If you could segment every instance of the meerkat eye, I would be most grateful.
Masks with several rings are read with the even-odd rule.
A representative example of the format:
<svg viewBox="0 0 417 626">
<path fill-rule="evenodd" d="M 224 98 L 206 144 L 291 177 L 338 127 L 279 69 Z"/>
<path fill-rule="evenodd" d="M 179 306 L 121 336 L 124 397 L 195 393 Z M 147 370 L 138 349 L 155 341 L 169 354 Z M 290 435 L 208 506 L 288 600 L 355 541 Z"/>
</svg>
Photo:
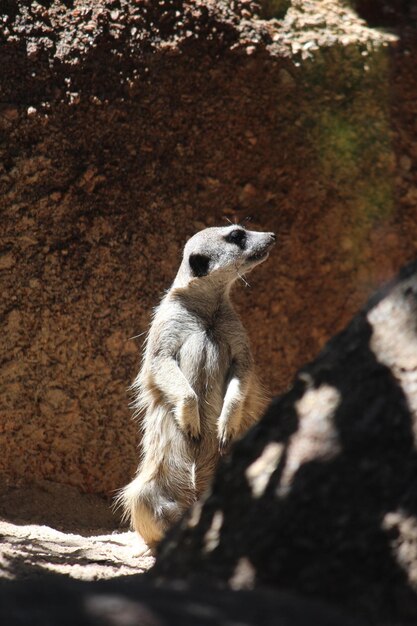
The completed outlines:
<svg viewBox="0 0 417 626">
<path fill-rule="evenodd" d="M 232 243 L 236 245 L 242 249 L 244 249 L 246 242 L 246 237 L 247 239 L 246 232 L 241 229 L 237 229 L 232 231 L 225 237 L 225 239 L 228 243 Z"/>
</svg>

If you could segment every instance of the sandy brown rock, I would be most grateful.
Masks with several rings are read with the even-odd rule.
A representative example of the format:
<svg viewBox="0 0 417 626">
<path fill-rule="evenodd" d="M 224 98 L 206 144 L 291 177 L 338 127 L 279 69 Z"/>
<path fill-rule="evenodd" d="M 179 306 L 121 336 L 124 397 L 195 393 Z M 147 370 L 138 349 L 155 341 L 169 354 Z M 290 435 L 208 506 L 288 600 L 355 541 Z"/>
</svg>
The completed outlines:
<svg viewBox="0 0 417 626">
<path fill-rule="evenodd" d="M 137 464 L 138 429 L 130 416 L 128 387 L 139 367 L 142 333 L 146 332 L 151 311 L 175 274 L 184 240 L 201 227 L 254 215 L 253 227 L 276 231 L 280 240 L 269 263 L 250 278 L 252 289 L 237 288 L 236 298 L 253 341 L 255 357 L 265 383 L 273 394 L 285 390 L 295 369 L 317 352 L 327 338 L 345 323 L 372 289 L 416 250 L 414 143 L 415 49 L 407 42 L 389 50 L 393 38 L 371 28 L 343 3 L 326 0 L 318 12 L 316 2 L 294 2 L 280 20 L 260 20 L 255 2 L 204 2 L 152 3 L 103 0 L 99 2 L 3 3 L 0 10 L 0 37 L 3 62 L 0 68 L 0 276 L 2 332 L 0 338 L 0 475 L 8 485 L 46 480 L 69 484 L 85 492 L 109 494 L 129 480 Z"/>
</svg>

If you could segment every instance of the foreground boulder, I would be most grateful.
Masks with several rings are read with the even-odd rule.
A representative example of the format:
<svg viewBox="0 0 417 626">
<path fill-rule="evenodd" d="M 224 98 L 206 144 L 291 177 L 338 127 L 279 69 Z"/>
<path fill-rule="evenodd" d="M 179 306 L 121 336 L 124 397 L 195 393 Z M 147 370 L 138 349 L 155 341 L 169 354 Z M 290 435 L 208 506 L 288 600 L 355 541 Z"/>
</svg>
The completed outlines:
<svg viewBox="0 0 417 626">
<path fill-rule="evenodd" d="M 4 582 L 0 584 L 0 622 L 9 626 L 56 626 L 100 626 L 229 626 L 233 624 L 244 626 L 311 626 L 362 626 L 357 622 L 345 617 L 337 610 L 324 604 L 293 595 L 268 591 L 245 592 L 217 591 L 206 589 L 190 591 L 178 589 L 155 589 L 136 576 L 104 582 L 82 582 L 56 576 L 48 576 L 41 579 L 15 582 Z"/>
<path fill-rule="evenodd" d="M 315 360 L 299 372 L 290 391 L 273 402 L 260 424 L 235 446 L 230 459 L 220 467 L 211 492 L 203 504 L 197 504 L 163 543 L 153 573 L 161 579 L 183 578 L 194 584 L 204 582 L 237 589 L 248 589 L 266 585 L 327 600 L 378 625 L 414 623 L 417 618 L 417 456 L 415 451 L 417 396 L 417 262 L 402 271 L 397 279 L 371 300 L 342 333 L 333 338 Z"/>
</svg>

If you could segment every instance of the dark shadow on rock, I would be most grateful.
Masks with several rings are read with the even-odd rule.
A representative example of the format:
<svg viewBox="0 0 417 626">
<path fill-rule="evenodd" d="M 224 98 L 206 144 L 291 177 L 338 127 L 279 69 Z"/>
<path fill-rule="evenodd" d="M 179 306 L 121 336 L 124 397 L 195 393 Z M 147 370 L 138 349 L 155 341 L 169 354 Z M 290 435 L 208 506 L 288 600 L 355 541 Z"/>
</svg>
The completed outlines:
<svg viewBox="0 0 417 626">
<path fill-rule="evenodd" d="M 358 14 L 368 22 L 370 26 L 377 27 L 396 27 L 405 25 L 408 20 L 412 19 L 412 15 L 415 5 L 414 0 L 349 0 L 350 4 L 354 7 Z"/>
<path fill-rule="evenodd" d="M 99 625 L 114 626 L 166 626 L 179 624 L 186 626 L 217 626 L 235 624 L 246 626 L 309 626 L 313 623 L 317 626 L 361 626 L 357 623 L 347 619 L 338 611 L 319 602 L 310 601 L 292 594 L 271 592 L 264 590 L 249 592 L 217 591 L 206 589 L 195 590 L 159 588 L 149 585 L 140 575 L 121 579 L 99 582 L 84 582 L 53 574 L 46 575 L 35 568 L 29 581 L 0 581 L 0 623 L 10 626 L 74 626 L 95 626 Z"/>
<path fill-rule="evenodd" d="M 417 622 L 416 565 L 412 557 L 417 547 L 417 488 L 417 458 L 414 435 L 416 418 L 412 387 L 407 377 L 417 370 L 417 351 L 413 351 L 413 341 L 417 341 L 417 266 L 415 262 L 407 267 L 396 281 L 380 292 L 346 329 L 332 340 L 313 363 L 301 370 L 291 391 L 272 403 L 261 423 L 236 445 L 229 460 L 218 471 L 211 493 L 200 512 L 198 505 L 166 539 L 151 575 L 161 579 L 184 576 L 191 584 L 206 581 L 224 586 L 267 585 L 325 599 L 374 624 L 409 624 Z M 268 468 L 268 453 L 274 457 Z M 404 525 L 411 529 L 407 536 L 403 529 Z"/>
</svg>

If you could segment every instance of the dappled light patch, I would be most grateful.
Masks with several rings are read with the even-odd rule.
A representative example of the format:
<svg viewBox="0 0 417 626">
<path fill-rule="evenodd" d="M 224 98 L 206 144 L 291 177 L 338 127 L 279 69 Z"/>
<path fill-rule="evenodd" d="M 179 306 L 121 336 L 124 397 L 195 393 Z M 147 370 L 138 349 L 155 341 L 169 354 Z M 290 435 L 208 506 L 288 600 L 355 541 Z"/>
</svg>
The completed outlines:
<svg viewBox="0 0 417 626">
<path fill-rule="evenodd" d="M 370 346 L 379 362 L 389 367 L 393 375 L 401 386 L 409 407 L 413 414 L 417 414 L 417 328 L 416 324 L 417 314 L 417 278 L 413 276 L 408 280 L 404 281 L 396 287 L 368 313 L 368 319 L 372 327 L 372 334 Z M 415 441 L 417 444 L 417 425 L 414 421 L 413 428 Z"/>
<path fill-rule="evenodd" d="M 200 521 L 203 503 L 202 500 L 198 500 L 193 506 L 191 510 L 192 511 L 190 516 L 187 522 L 189 528 L 192 528 L 198 525 L 199 521 Z"/>
<path fill-rule="evenodd" d="M 232 576 L 229 580 L 229 584 L 232 590 L 252 589 L 255 587 L 256 575 L 256 570 L 248 557 L 241 557 L 238 561 Z"/>
<path fill-rule="evenodd" d="M 331 458 L 340 453 L 340 444 L 337 429 L 334 422 L 335 413 L 341 401 L 341 395 L 337 388 L 324 384 L 315 388 L 312 379 L 310 385 L 295 405 L 299 420 L 299 428 L 290 441 L 286 455 L 286 461 L 281 480 L 277 489 L 277 494 L 281 495 L 282 489 L 286 490 L 299 468 L 304 464 L 318 456 L 322 458 Z"/>
<path fill-rule="evenodd" d="M 245 471 L 246 477 L 251 489 L 254 498 L 258 498 L 262 496 L 268 484 L 271 475 L 276 469 L 284 448 L 283 444 L 275 442 L 271 442 L 265 446 L 259 457 L 252 463 L 248 467 Z"/>
<path fill-rule="evenodd" d="M 219 510 L 214 513 L 210 528 L 208 530 L 205 535 L 204 540 L 204 552 L 207 553 L 214 551 L 218 546 L 220 542 L 220 534 L 223 524 L 224 520 L 224 516 L 223 511 Z"/>
</svg>

